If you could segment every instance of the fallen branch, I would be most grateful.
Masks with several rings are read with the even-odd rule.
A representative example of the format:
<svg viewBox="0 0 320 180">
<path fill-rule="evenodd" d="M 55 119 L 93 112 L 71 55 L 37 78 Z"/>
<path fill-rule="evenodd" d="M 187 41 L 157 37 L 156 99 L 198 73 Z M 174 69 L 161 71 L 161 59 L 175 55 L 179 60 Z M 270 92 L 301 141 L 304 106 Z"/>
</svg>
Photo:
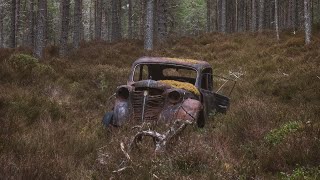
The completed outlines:
<svg viewBox="0 0 320 180">
<path fill-rule="evenodd" d="M 130 145 L 130 149 L 133 149 L 134 147 L 138 147 L 137 142 L 142 141 L 142 137 L 144 136 L 148 136 L 153 138 L 155 145 L 155 152 L 163 152 L 166 150 L 167 144 L 173 138 L 182 132 L 188 125 L 192 125 L 194 123 L 193 121 L 185 120 L 176 120 L 174 123 L 166 133 L 162 134 L 152 130 L 147 130 L 138 132 L 134 137 Z"/>
</svg>

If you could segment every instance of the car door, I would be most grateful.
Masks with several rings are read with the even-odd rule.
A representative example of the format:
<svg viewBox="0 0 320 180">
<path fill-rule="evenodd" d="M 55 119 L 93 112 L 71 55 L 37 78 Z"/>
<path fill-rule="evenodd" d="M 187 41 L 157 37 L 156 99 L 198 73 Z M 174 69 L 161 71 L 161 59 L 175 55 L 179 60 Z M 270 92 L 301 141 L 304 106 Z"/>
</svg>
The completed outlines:
<svg viewBox="0 0 320 180">
<path fill-rule="evenodd" d="M 208 116 L 214 111 L 215 107 L 215 95 L 213 91 L 213 82 L 212 69 L 210 68 L 205 68 L 201 73 L 200 78 L 201 76 L 200 83 L 200 91 L 202 95 L 202 100 L 206 116 Z"/>
<path fill-rule="evenodd" d="M 230 100 L 228 97 L 218 93 L 215 93 L 213 89 L 213 77 L 212 70 L 211 68 L 207 68 L 203 70 L 201 74 L 201 86 L 200 90 L 203 97 L 203 102 L 205 107 L 205 111 L 207 115 L 211 115 L 209 114 L 216 112 L 222 113 L 226 113 L 227 109 L 229 108 Z"/>
</svg>

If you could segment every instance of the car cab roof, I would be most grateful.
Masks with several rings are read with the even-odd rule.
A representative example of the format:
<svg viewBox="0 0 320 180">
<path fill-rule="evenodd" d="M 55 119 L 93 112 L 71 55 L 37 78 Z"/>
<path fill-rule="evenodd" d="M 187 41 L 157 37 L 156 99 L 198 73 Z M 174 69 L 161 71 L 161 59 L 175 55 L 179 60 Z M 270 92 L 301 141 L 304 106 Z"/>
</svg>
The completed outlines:
<svg viewBox="0 0 320 180">
<path fill-rule="evenodd" d="M 199 71 L 200 71 L 206 68 L 211 68 L 211 66 L 208 62 L 199 60 L 187 59 L 176 58 L 160 57 L 141 57 L 133 63 L 133 66 L 135 66 L 138 64 L 158 64 L 167 65 L 165 64 L 172 65 L 180 65 L 193 68 Z"/>
</svg>

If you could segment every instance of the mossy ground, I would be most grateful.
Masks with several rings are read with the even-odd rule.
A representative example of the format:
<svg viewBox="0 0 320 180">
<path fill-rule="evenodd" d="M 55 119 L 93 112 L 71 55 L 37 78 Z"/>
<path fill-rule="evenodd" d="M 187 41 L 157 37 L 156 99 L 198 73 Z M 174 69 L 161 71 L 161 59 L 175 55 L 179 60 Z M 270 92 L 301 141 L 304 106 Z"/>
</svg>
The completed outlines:
<svg viewBox="0 0 320 180">
<path fill-rule="evenodd" d="M 80 50 L 72 53 L 68 58 L 58 58 L 56 46 L 46 49 L 46 57 L 38 61 L 26 55 L 31 53 L 26 49 L 0 49 L 0 178 L 55 179 L 103 179 L 111 177 L 125 179 L 150 179 L 158 177 L 164 179 L 241 179 L 257 178 L 261 179 L 296 178 L 320 178 L 319 170 L 320 162 L 320 73 L 320 34 L 315 32 L 312 45 L 305 46 L 302 34 L 294 35 L 287 33 L 281 34 L 281 39 L 278 43 L 272 33 L 263 35 L 249 34 L 238 34 L 232 35 L 210 34 L 192 38 L 170 39 L 164 47 L 148 53 L 144 53 L 142 41 L 124 41 L 112 44 L 97 42 L 83 44 Z M 231 107 L 227 115 L 217 115 L 209 121 L 203 129 L 189 127 L 183 133 L 170 147 L 166 153 L 160 156 L 154 156 L 151 141 L 145 141 L 140 151 L 134 151 L 130 154 L 132 159 L 127 165 L 127 169 L 119 173 L 111 172 L 120 168 L 122 162 L 125 158 L 120 149 L 120 142 L 127 143 L 135 132 L 130 128 L 130 124 L 122 128 L 105 129 L 100 122 L 105 112 L 111 110 L 112 100 L 108 100 L 118 85 L 125 84 L 133 61 L 143 55 L 207 60 L 213 66 L 215 74 L 228 75 L 230 71 L 243 73 L 231 97 Z"/>
</svg>

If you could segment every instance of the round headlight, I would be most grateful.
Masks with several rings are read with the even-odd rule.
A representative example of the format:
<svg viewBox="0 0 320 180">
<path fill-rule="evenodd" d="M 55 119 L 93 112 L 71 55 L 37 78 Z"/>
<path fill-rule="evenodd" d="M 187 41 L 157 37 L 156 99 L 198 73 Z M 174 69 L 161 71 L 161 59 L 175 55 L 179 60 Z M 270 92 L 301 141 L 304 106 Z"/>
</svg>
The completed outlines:
<svg viewBox="0 0 320 180">
<path fill-rule="evenodd" d="M 179 103 L 181 100 L 182 96 L 181 96 L 180 92 L 176 91 L 173 91 L 168 94 L 168 99 L 170 103 L 175 104 Z"/>
<path fill-rule="evenodd" d="M 118 89 L 117 93 L 117 97 L 124 99 L 128 99 L 129 97 L 129 92 L 128 88 L 124 87 L 122 87 Z"/>
</svg>

